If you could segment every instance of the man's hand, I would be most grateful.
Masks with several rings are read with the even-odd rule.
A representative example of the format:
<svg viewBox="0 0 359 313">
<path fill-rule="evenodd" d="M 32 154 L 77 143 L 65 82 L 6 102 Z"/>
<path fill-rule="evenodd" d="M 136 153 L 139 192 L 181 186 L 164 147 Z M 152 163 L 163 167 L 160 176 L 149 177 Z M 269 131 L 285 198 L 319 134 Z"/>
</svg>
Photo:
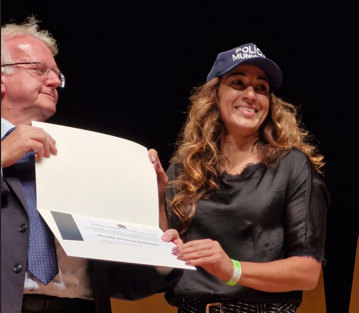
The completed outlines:
<svg viewBox="0 0 359 313">
<path fill-rule="evenodd" d="M 57 154 L 57 149 L 55 145 L 56 141 L 46 132 L 41 128 L 28 125 L 19 125 L 16 129 L 5 138 L 1 143 L 1 167 L 4 168 L 8 167 L 12 165 L 22 158 L 26 153 L 32 150 L 35 151 L 35 162 L 41 161 L 43 157 L 49 158 L 51 154 Z"/>
</svg>

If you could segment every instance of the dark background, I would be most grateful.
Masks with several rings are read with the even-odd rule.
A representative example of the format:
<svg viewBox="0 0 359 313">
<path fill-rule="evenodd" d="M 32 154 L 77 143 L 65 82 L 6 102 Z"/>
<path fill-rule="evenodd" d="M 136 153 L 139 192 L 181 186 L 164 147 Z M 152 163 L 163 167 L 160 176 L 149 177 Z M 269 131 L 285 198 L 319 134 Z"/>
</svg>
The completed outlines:
<svg viewBox="0 0 359 313">
<path fill-rule="evenodd" d="M 326 180 L 332 196 L 332 203 L 328 213 L 328 229 L 326 253 L 327 263 L 324 269 L 324 278 L 328 313 L 348 313 L 357 239 L 359 234 L 359 211 L 355 198 L 358 191 L 358 92 L 358 67 L 357 46 L 359 26 L 355 1 L 264 2 L 254 1 L 120 1 L 55 1 L 45 0 L 33 1 L 3 0 L 1 6 L 1 22 L 21 22 L 32 13 L 41 21 L 40 26 L 50 31 L 59 43 L 59 54 L 56 58 L 58 65 L 66 77 L 66 88 L 59 91 L 60 97 L 57 114 L 48 122 L 106 133 L 135 141 L 147 147 L 156 149 L 165 168 L 173 151 L 173 145 L 183 124 L 191 88 L 203 83 L 218 53 L 248 42 L 253 42 L 270 58 L 279 64 L 284 74 L 284 84 L 276 94 L 300 108 L 303 122 L 316 139 L 316 143 L 326 159 Z"/>
</svg>

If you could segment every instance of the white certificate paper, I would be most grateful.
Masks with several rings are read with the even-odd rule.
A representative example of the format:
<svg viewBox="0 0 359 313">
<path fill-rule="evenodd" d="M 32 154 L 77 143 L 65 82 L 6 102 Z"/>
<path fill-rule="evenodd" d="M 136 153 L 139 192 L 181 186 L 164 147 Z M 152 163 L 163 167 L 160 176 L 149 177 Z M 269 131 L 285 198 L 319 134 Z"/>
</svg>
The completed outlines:
<svg viewBox="0 0 359 313">
<path fill-rule="evenodd" d="M 121 138 L 90 131 L 42 122 L 32 122 L 33 126 L 42 128 L 56 140 L 57 154 L 36 163 L 36 185 L 38 210 L 68 255 L 77 257 L 189 269 L 195 269 L 195 267 L 187 265 L 172 254 L 173 243 L 164 242 L 160 239 L 163 233 L 159 227 L 158 196 L 156 173 L 148 157 L 148 152 L 146 148 L 134 142 Z"/>
</svg>

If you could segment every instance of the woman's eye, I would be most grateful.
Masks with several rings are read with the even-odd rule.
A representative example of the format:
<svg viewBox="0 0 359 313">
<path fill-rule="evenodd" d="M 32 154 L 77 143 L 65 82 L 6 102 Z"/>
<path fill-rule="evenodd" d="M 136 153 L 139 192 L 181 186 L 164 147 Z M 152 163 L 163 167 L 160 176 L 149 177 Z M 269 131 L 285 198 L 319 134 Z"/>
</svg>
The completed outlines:
<svg viewBox="0 0 359 313">
<path fill-rule="evenodd" d="M 260 84 L 256 86 L 256 88 L 257 90 L 262 92 L 266 92 L 268 91 L 268 87 L 267 86 L 263 84 Z"/>
<path fill-rule="evenodd" d="M 237 86 L 244 87 L 244 85 L 243 81 L 239 80 L 235 80 L 231 82 L 233 83 L 232 84 L 236 85 Z"/>
</svg>

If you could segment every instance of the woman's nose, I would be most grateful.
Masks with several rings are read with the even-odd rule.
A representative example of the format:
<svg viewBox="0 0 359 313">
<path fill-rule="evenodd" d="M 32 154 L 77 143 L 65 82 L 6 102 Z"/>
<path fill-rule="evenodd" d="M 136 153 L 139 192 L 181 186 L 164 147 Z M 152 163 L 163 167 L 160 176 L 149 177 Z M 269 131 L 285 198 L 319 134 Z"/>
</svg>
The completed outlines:
<svg viewBox="0 0 359 313">
<path fill-rule="evenodd" d="M 243 98 L 248 101 L 250 102 L 254 100 L 255 100 L 256 97 L 254 89 L 252 86 L 248 86 L 244 91 L 244 93 Z"/>
</svg>

